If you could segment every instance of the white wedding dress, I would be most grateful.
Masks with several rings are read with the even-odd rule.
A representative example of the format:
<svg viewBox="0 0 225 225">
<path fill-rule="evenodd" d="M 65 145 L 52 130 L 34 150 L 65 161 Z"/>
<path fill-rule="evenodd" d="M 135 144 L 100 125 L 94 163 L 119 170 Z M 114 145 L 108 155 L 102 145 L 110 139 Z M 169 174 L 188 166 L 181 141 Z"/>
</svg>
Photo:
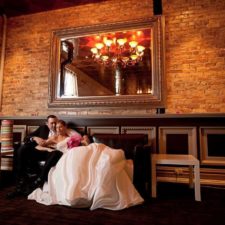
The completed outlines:
<svg viewBox="0 0 225 225">
<path fill-rule="evenodd" d="M 103 208 L 113 210 L 120 210 L 135 205 L 143 203 L 143 199 L 135 188 L 132 182 L 132 167 L 128 160 L 125 159 L 124 152 L 123 150 L 116 150 L 102 144 L 93 143 L 87 146 L 80 146 L 67 150 L 66 146 L 66 142 L 61 143 L 61 149 L 64 153 L 57 165 L 50 170 L 48 177 L 48 181 L 44 184 L 43 189 L 38 188 L 31 193 L 27 198 L 46 205 L 51 205 L 56 204 L 70 206 L 80 208 L 88 207 L 92 210 L 99 208 Z"/>
</svg>

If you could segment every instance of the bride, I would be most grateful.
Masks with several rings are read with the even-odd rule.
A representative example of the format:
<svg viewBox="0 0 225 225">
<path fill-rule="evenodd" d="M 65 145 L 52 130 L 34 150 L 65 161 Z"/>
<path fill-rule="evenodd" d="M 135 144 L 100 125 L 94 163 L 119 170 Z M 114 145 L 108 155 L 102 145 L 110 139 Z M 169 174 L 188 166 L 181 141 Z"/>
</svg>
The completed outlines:
<svg viewBox="0 0 225 225">
<path fill-rule="evenodd" d="M 113 149 L 103 144 L 92 143 L 86 146 L 77 146 L 78 142 L 77 138 L 72 136 L 63 140 L 57 144 L 57 148 L 64 153 L 54 168 L 53 166 L 48 175 L 48 180 L 44 185 L 42 189 L 40 188 L 35 189 L 28 197 L 29 200 L 35 200 L 40 203 L 47 205 L 54 205 L 56 204 L 69 206 L 79 208 L 89 208 L 92 210 L 99 208 L 103 208 L 113 210 L 120 210 L 135 205 L 143 203 L 144 201 L 133 185 L 132 180 L 132 165 L 130 161 L 125 159 L 124 151 L 120 149 Z"/>
</svg>

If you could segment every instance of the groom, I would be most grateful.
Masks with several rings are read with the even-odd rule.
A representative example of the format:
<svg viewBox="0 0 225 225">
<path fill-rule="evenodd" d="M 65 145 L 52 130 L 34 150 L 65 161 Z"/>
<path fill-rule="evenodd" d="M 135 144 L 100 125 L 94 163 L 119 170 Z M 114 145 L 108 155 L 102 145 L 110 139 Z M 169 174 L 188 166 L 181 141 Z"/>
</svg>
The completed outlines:
<svg viewBox="0 0 225 225">
<path fill-rule="evenodd" d="M 7 198 L 13 198 L 22 195 L 27 195 L 27 189 L 29 178 L 28 180 L 27 170 L 30 168 L 34 168 L 38 165 L 38 161 L 44 161 L 47 159 L 49 152 L 47 151 L 40 151 L 34 148 L 38 145 L 43 145 L 48 138 L 49 137 L 53 135 L 55 135 L 56 130 L 56 125 L 58 118 L 54 115 L 49 115 L 47 118 L 46 124 L 41 126 L 36 130 L 27 136 L 24 140 L 24 145 L 21 146 L 15 153 L 15 161 L 16 181 L 16 185 L 15 190 L 7 194 Z"/>
</svg>

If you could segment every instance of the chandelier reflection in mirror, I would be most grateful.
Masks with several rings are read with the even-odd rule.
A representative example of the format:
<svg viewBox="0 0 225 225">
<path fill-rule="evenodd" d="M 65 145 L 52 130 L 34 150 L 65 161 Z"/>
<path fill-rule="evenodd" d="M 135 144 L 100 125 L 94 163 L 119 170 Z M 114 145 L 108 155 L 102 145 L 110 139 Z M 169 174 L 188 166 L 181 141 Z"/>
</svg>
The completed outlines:
<svg viewBox="0 0 225 225">
<path fill-rule="evenodd" d="M 91 50 L 93 59 L 97 62 L 103 64 L 107 66 L 116 66 L 119 64 L 124 67 L 128 66 L 132 66 L 141 61 L 144 54 L 145 47 L 139 43 L 143 40 L 143 31 L 137 30 L 139 31 L 131 31 L 112 33 L 101 35 L 96 35 L 94 38 L 94 46 Z"/>
<path fill-rule="evenodd" d="M 100 32 L 89 35 L 79 36 L 72 38 L 67 38 L 61 41 L 60 68 L 60 78 L 58 82 L 59 88 L 57 93 L 60 98 L 73 98 L 89 96 L 124 96 L 147 95 L 153 95 L 152 71 L 152 33 L 151 28 L 146 28 L 130 29 L 126 29 L 109 32 Z"/>
</svg>

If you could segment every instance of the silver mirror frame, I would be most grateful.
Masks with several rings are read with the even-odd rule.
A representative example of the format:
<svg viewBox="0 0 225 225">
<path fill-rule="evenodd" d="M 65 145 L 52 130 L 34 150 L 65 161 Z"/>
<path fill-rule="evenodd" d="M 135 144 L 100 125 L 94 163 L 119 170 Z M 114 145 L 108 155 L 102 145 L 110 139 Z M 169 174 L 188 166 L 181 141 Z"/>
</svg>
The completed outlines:
<svg viewBox="0 0 225 225">
<path fill-rule="evenodd" d="M 134 107 L 157 108 L 165 107 L 165 79 L 164 75 L 165 51 L 165 42 L 164 44 L 165 37 L 164 33 L 165 27 L 164 16 L 156 16 L 144 19 L 129 21 L 106 24 L 95 25 L 65 29 L 53 31 L 51 37 L 50 67 L 49 84 L 49 89 L 48 108 L 60 108 L 105 107 Z M 71 98 L 63 98 L 57 97 L 57 84 L 58 76 L 60 76 L 60 51 L 61 41 L 69 38 L 89 35 L 93 35 L 100 32 L 110 32 L 125 29 L 137 29 L 140 28 L 151 28 L 152 30 L 152 94 L 142 95 L 131 95 L 109 96 L 94 96 Z"/>
</svg>

